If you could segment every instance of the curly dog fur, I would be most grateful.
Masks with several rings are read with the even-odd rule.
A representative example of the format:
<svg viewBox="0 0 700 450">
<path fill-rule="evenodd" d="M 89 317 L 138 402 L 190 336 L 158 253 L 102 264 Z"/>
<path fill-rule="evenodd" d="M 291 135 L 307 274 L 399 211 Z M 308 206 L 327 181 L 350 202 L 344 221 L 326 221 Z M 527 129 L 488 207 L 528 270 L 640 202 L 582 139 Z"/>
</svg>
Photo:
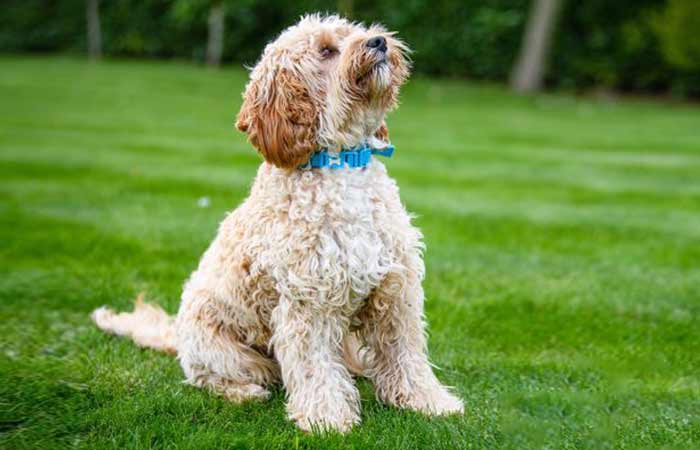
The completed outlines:
<svg viewBox="0 0 700 450">
<path fill-rule="evenodd" d="M 379 399 L 387 404 L 435 415 L 463 412 L 463 403 L 438 381 L 432 370 L 427 353 L 421 282 L 424 272 L 422 236 L 401 203 L 397 186 L 378 159 L 363 169 L 296 169 L 320 146 L 335 151 L 367 143 L 378 149 L 389 144 L 384 115 L 396 105 L 398 91 L 409 75 L 408 47 L 380 26 L 366 27 L 335 16 L 311 15 L 284 31 L 265 51 L 250 76 L 236 125 L 264 157 L 248 198 L 221 223 L 218 234 L 185 285 L 179 312 L 174 319 L 157 307 L 138 301 L 132 313 L 116 313 L 104 307 L 93 312 L 93 320 L 104 331 L 131 337 L 138 345 L 176 353 L 188 383 L 220 394 L 235 402 L 268 397 L 267 385 L 281 380 L 286 388 L 288 416 L 304 430 L 331 429 L 344 432 L 360 421 L 360 398 L 350 372 L 370 378 Z"/>
</svg>

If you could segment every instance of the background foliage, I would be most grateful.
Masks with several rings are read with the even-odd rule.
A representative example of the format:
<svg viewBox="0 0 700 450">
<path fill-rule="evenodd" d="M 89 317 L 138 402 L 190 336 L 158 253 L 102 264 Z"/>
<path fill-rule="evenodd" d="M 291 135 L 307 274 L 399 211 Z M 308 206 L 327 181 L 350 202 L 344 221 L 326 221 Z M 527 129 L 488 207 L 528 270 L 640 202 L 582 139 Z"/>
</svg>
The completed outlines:
<svg viewBox="0 0 700 450">
<path fill-rule="evenodd" d="M 595 86 L 632 91 L 662 92 L 671 91 L 681 95 L 700 95 L 700 2 L 693 0 L 588 0 L 584 2 L 567 1 L 557 31 L 547 82 L 551 86 L 583 89 Z M 425 74 L 493 80 L 506 80 L 518 51 L 530 0 L 384 0 L 356 0 L 339 4 L 351 5 L 353 18 L 369 22 L 380 21 L 395 30 L 413 47 L 416 71 Z M 203 60 L 206 43 L 208 0 L 102 0 L 100 9 L 105 53 L 109 55 Z M 0 24 L 0 51 L 83 51 L 85 47 L 85 17 L 83 0 L 4 0 Z M 271 0 L 224 0 L 227 7 L 224 61 L 252 64 L 267 41 L 305 12 L 334 10 L 337 3 L 317 0 L 286 2 Z"/>
</svg>

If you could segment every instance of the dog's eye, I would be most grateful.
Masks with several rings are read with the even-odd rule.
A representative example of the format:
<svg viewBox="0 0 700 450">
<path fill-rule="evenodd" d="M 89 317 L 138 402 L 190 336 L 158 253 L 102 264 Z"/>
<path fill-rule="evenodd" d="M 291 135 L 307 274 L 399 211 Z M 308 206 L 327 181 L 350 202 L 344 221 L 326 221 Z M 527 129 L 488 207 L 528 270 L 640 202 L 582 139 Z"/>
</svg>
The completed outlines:
<svg viewBox="0 0 700 450">
<path fill-rule="evenodd" d="M 327 58 L 332 56 L 336 54 L 338 50 L 332 47 L 326 46 L 322 48 L 321 47 L 320 54 L 323 58 Z"/>
</svg>

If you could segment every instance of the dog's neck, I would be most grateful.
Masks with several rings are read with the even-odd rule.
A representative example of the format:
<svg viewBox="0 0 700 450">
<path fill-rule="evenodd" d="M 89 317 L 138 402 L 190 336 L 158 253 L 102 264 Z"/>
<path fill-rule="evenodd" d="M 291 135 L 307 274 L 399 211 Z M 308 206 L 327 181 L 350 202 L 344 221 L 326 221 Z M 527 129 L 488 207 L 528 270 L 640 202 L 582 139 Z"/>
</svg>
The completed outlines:
<svg viewBox="0 0 700 450">
<path fill-rule="evenodd" d="M 382 148 L 389 144 L 383 142 L 375 136 L 375 134 L 384 121 L 386 110 L 377 108 L 349 110 L 344 117 L 339 121 L 336 116 L 326 114 L 321 116 L 321 125 L 318 136 L 318 141 L 319 147 L 335 152 L 346 149 L 367 145 L 373 148 Z"/>
<path fill-rule="evenodd" d="M 373 135 L 356 140 L 355 139 L 348 141 L 335 143 L 328 145 L 322 145 L 320 142 L 317 151 L 328 151 L 333 153 L 337 153 L 344 150 L 349 150 L 364 147 L 380 150 L 384 149 L 390 145 L 390 142 L 380 139 Z"/>
</svg>

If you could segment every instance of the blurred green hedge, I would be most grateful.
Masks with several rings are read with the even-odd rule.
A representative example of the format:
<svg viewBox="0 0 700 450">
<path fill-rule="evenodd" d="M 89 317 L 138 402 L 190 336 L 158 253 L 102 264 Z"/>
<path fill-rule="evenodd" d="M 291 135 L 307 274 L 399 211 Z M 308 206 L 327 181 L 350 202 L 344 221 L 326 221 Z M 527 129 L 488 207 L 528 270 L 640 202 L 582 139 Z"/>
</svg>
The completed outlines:
<svg viewBox="0 0 700 450">
<path fill-rule="evenodd" d="M 352 18 L 368 22 L 379 21 L 398 31 L 414 50 L 415 71 L 425 74 L 493 80 L 507 80 L 519 47 L 531 0 L 359 0 L 339 2 L 304 0 L 293 2 L 266 0 L 223 0 L 227 3 L 226 33 L 224 61 L 253 64 L 265 43 L 305 12 L 333 10 L 337 4 L 352 5 Z M 556 33 L 547 79 L 549 86 L 582 89 L 597 86 L 633 91 L 673 92 L 679 95 L 700 95 L 700 32 L 700 0 L 587 0 L 583 2 L 567 0 Z M 207 0 L 102 0 L 100 8 L 104 54 L 122 56 L 203 59 L 206 43 Z M 0 51 L 85 51 L 85 0 L 4 0 L 0 20 Z"/>
</svg>

